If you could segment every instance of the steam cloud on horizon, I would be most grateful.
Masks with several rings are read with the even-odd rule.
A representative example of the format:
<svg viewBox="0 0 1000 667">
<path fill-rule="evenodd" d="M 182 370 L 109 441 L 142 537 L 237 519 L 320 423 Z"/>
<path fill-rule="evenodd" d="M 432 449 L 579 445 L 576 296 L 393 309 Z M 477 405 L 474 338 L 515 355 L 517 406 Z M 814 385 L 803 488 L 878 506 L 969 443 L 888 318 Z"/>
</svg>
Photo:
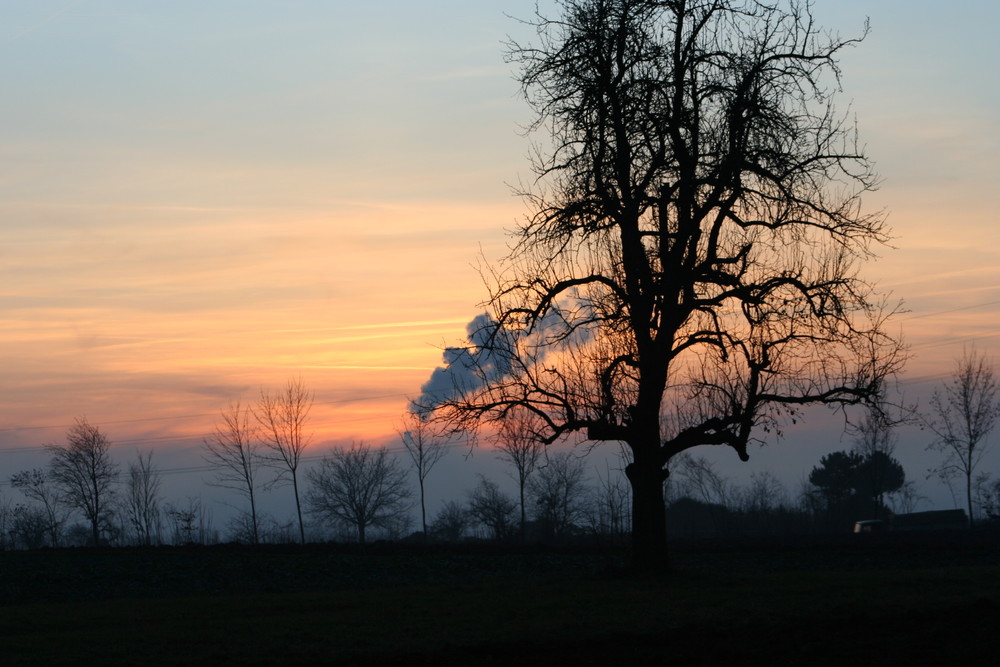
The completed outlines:
<svg viewBox="0 0 1000 667">
<path fill-rule="evenodd" d="M 485 382 L 508 374 L 510 370 L 509 358 L 512 350 L 501 342 L 496 335 L 498 323 L 489 313 L 482 313 L 471 320 L 466 326 L 467 339 L 471 345 L 467 347 L 446 347 L 443 353 L 444 366 L 436 367 L 427 382 L 422 385 L 420 397 L 411 402 L 410 411 L 422 416 L 443 402 L 484 386 Z"/>
<path fill-rule="evenodd" d="M 421 395 L 410 403 L 410 412 L 423 416 L 442 403 L 484 386 L 509 374 L 512 368 L 511 360 L 519 344 L 524 341 L 533 342 L 532 351 L 535 362 L 545 358 L 547 350 L 574 342 L 582 342 L 590 338 L 591 333 L 586 327 L 574 328 L 569 325 L 566 311 L 554 306 L 527 331 L 515 333 L 499 327 L 499 323 L 488 313 L 482 313 L 471 320 L 466 326 L 468 347 L 446 347 L 443 353 L 444 366 L 436 367 L 428 380 L 421 388 Z"/>
</svg>

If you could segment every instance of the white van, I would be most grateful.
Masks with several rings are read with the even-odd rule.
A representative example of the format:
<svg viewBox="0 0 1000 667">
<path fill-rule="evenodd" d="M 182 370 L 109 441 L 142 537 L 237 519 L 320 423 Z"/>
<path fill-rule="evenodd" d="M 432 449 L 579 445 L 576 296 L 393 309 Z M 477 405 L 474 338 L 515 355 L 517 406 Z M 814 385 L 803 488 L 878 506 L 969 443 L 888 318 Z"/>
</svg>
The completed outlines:
<svg viewBox="0 0 1000 667">
<path fill-rule="evenodd" d="M 863 520 L 855 522 L 853 532 L 856 534 L 869 533 L 884 532 L 885 528 L 885 522 L 882 520 Z"/>
</svg>

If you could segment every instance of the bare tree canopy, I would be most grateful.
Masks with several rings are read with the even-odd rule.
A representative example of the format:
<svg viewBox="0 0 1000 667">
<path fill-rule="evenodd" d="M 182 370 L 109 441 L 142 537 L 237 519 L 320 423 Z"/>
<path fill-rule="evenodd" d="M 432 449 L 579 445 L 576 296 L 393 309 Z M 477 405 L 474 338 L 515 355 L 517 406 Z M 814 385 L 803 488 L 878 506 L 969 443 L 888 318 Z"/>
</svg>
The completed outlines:
<svg viewBox="0 0 1000 667">
<path fill-rule="evenodd" d="M 577 432 L 595 440 L 624 441 L 634 457 L 626 472 L 633 489 L 633 544 L 637 566 L 663 567 L 667 541 L 662 486 L 671 457 L 697 445 L 728 445 L 744 460 L 757 432 L 776 429 L 802 405 L 866 402 L 902 364 L 906 353 L 884 325 L 895 309 L 858 276 L 858 266 L 889 238 L 883 213 L 864 213 L 860 197 L 878 183 L 850 121 L 833 104 L 840 85 L 837 55 L 864 37 L 844 39 L 815 25 L 808 2 L 609 0 L 559 0 L 560 17 L 529 20 L 537 31 L 536 44 L 510 44 L 510 60 L 519 66 L 524 96 L 537 115 L 531 130 L 541 135 L 533 167 L 538 180 L 524 193 L 533 212 L 514 234 L 512 254 L 491 272 L 491 312 L 462 361 L 484 359 L 477 383 L 466 383 L 439 405 L 439 415 L 465 427 L 502 418 L 515 407 L 531 410 L 545 422 L 547 443 Z"/>
<path fill-rule="evenodd" d="M 41 512 L 39 516 L 44 517 L 44 525 L 49 545 L 53 547 L 59 547 L 63 526 L 68 518 L 69 512 L 61 493 L 54 485 L 50 477 L 45 470 L 36 468 L 11 475 L 10 483 L 12 487 L 18 489 L 23 495 L 39 504 Z"/>
<path fill-rule="evenodd" d="M 465 507 L 458 502 L 450 499 L 444 504 L 431 525 L 431 530 L 435 539 L 447 542 L 456 543 L 463 539 L 471 521 L 471 517 Z"/>
<path fill-rule="evenodd" d="M 214 469 L 218 486 L 235 490 L 247 498 L 250 509 L 250 537 L 253 544 L 259 544 L 259 520 L 257 510 L 257 492 L 259 471 L 264 462 L 260 451 L 261 435 L 259 425 L 250 407 L 242 405 L 238 400 L 220 414 L 220 422 L 215 425 L 212 435 L 204 441 L 205 459 Z"/>
<path fill-rule="evenodd" d="M 161 523 L 160 489 L 162 477 L 160 473 L 152 464 L 153 453 L 151 450 L 144 453 L 138 453 L 135 461 L 129 464 L 123 505 L 126 519 L 135 535 L 137 543 L 144 546 L 159 544 Z"/>
<path fill-rule="evenodd" d="M 587 521 L 590 529 L 595 535 L 607 537 L 615 544 L 630 532 L 629 520 L 630 494 L 627 482 L 621 474 L 621 470 L 613 470 L 607 462 L 604 474 L 597 472 L 597 482 L 591 491 Z"/>
<path fill-rule="evenodd" d="M 513 410 L 508 412 L 499 426 L 495 440 L 495 448 L 500 459 L 510 464 L 514 469 L 514 478 L 518 485 L 520 512 L 520 538 L 525 540 L 526 514 L 525 496 L 528 482 L 538 465 L 544 449 L 544 434 L 539 431 L 543 426 L 543 422 L 532 412 L 525 410 Z"/>
<path fill-rule="evenodd" d="M 313 396 L 300 379 L 287 381 L 284 390 L 273 392 L 261 389 L 260 396 L 254 413 L 262 430 L 265 445 L 272 451 L 272 460 L 279 471 L 279 480 L 289 481 L 293 488 L 301 542 L 305 543 L 305 531 L 300 500 L 298 469 L 301 458 L 311 440 L 311 434 L 305 433 L 305 427 L 313 402 Z"/>
<path fill-rule="evenodd" d="M 480 474 L 478 485 L 469 493 L 468 502 L 468 515 L 478 524 L 487 528 L 492 539 L 499 541 L 509 539 L 513 534 L 513 516 L 517 506 L 515 500 L 504 494 L 496 483 Z"/>
<path fill-rule="evenodd" d="M 991 359 L 969 347 L 957 361 L 955 370 L 950 380 L 932 395 L 929 417 L 924 421 L 935 436 L 935 440 L 930 446 L 946 456 L 936 471 L 943 479 L 964 478 L 970 527 L 973 521 L 973 501 L 974 473 L 989 448 L 986 438 L 995 426 L 1000 415 L 1000 394 Z"/>
<path fill-rule="evenodd" d="M 430 472 L 436 464 L 447 452 L 447 448 L 451 440 L 447 434 L 442 434 L 433 423 L 427 421 L 412 412 L 408 411 L 404 414 L 403 425 L 398 432 L 402 441 L 404 448 L 411 460 L 418 479 L 421 515 L 421 529 L 426 539 L 428 528 L 426 514 L 425 491 L 425 481 Z"/>
<path fill-rule="evenodd" d="M 568 452 L 560 452 L 549 457 L 528 484 L 533 516 L 550 538 L 557 539 L 564 539 L 583 524 L 588 508 L 590 490 L 587 484 L 585 465 L 582 459 L 574 456 Z"/>
<path fill-rule="evenodd" d="M 410 491 L 406 482 L 406 473 L 395 459 L 384 448 L 374 449 L 362 443 L 357 443 L 349 448 L 335 450 L 321 460 L 318 467 L 308 470 L 306 475 L 310 485 L 305 499 L 311 513 L 331 523 L 346 523 L 356 528 L 358 541 L 365 544 L 368 527 L 384 527 L 394 523 L 410 509 Z"/>
<path fill-rule="evenodd" d="M 119 466 L 110 459 L 110 441 L 97 426 L 91 425 L 85 418 L 79 417 L 66 433 L 67 445 L 45 445 L 50 455 L 49 469 L 52 481 L 60 489 L 67 504 L 81 511 L 91 524 L 93 544 L 99 546 L 102 522 L 106 521 L 113 505 L 115 484 Z"/>
</svg>

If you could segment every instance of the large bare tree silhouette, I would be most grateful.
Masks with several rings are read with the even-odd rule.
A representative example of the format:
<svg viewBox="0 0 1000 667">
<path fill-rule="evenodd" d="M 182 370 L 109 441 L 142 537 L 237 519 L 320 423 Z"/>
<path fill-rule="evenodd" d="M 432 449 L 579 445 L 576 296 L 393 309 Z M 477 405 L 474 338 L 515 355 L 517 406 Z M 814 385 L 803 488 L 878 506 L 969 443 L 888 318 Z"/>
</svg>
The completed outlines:
<svg viewBox="0 0 1000 667">
<path fill-rule="evenodd" d="M 509 46 L 527 100 L 536 113 L 535 183 L 523 190 L 533 212 L 514 233 L 512 254 L 488 271 L 490 316 L 473 335 L 465 360 L 489 359 L 475 383 L 464 383 L 437 405 L 437 414 L 463 429 L 502 420 L 514 410 L 527 409 L 543 421 L 548 444 L 577 432 L 593 440 L 622 441 L 632 452 L 626 472 L 633 491 L 633 545 L 636 566 L 654 568 L 666 563 L 666 532 L 662 487 L 671 457 L 699 445 L 730 446 L 744 461 L 756 433 L 777 429 L 806 404 L 846 405 L 869 401 L 904 361 L 903 347 L 884 327 L 895 309 L 858 276 L 858 265 L 889 239 L 883 213 L 863 213 L 860 197 L 878 183 L 850 121 L 833 104 L 839 84 L 838 54 L 864 37 L 843 39 L 816 26 L 808 2 L 601 0 L 561 0 L 559 17 L 535 16 L 536 43 Z"/>
</svg>

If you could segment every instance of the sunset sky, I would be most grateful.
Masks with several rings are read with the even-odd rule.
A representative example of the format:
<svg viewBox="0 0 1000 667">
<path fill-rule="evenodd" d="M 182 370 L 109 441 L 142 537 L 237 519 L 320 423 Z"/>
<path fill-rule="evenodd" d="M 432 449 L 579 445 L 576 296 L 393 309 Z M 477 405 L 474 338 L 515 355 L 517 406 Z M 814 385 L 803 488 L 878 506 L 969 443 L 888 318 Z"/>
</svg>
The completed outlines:
<svg viewBox="0 0 1000 667">
<path fill-rule="evenodd" d="M 165 466 L 200 466 L 198 446 L 227 403 L 298 376 L 315 391 L 316 450 L 354 440 L 393 444 L 399 415 L 441 359 L 441 347 L 459 340 L 486 293 L 475 265 L 504 254 L 504 231 L 525 212 L 510 186 L 528 177 L 528 143 L 518 129 L 530 117 L 503 56 L 505 35 L 529 36 L 511 16 L 530 17 L 535 2 L 279 0 L 0 1 L 0 478 L 43 461 L 40 445 L 59 441 L 75 416 L 85 416 L 109 434 L 125 461 L 135 449 L 153 448 Z M 871 17 L 869 39 L 843 56 L 845 109 L 849 103 L 885 183 L 867 206 L 888 209 L 896 240 L 865 272 L 910 309 L 898 324 L 915 354 L 902 383 L 913 399 L 925 398 L 969 342 L 1000 359 L 1000 186 L 1000 86 L 996 79 L 1000 2 L 963 0 L 947 5 L 921 0 L 817 0 L 819 22 L 851 36 Z M 758 460 L 779 467 L 792 485 L 824 454 L 849 442 L 793 442 L 791 436 Z M 922 481 L 927 435 L 912 431 L 896 455 Z M 996 454 L 987 463 L 1000 475 Z"/>
</svg>

